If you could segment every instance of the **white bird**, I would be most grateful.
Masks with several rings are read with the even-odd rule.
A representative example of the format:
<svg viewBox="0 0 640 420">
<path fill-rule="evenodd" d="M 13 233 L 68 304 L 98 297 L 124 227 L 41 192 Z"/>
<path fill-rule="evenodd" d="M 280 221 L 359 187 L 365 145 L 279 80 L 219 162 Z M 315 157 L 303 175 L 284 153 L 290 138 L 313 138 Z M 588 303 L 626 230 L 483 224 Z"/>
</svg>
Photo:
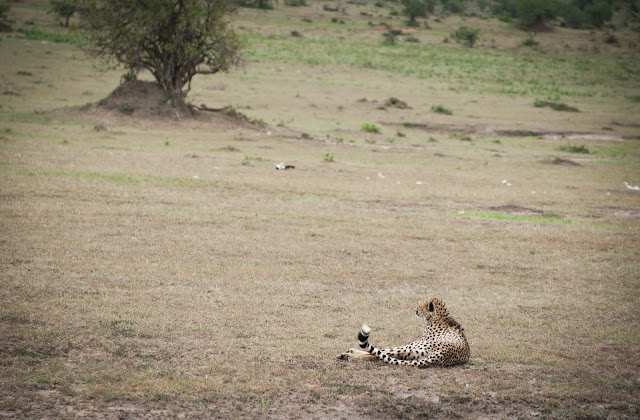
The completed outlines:
<svg viewBox="0 0 640 420">
<path fill-rule="evenodd" d="M 378 172 L 378 177 L 382 179 L 387 178 L 380 172 Z"/>
<path fill-rule="evenodd" d="M 638 186 L 633 186 L 629 185 L 627 181 L 624 181 L 624 184 L 627 189 L 634 190 L 640 190 L 640 187 Z"/>
</svg>

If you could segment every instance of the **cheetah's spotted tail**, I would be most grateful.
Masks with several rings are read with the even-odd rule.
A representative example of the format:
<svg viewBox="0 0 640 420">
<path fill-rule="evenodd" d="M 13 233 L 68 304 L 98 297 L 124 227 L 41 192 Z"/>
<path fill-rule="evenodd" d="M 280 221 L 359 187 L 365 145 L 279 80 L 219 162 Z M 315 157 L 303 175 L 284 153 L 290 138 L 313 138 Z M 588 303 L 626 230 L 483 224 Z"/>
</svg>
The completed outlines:
<svg viewBox="0 0 640 420">
<path fill-rule="evenodd" d="M 368 347 L 369 343 L 368 342 L 368 338 L 371 330 L 369 326 L 365 324 L 363 324 L 360 331 L 358 335 L 359 345 L 360 347 L 364 349 Z"/>
<path fill-rule="evenodd" d="M 426 362 L 425 361 L 411 360 L 413 361 L 402 360 L 392 357 L 387 354 L 383 351 L 371 345 L 368 341 L 371 330 L 369 326 L 365 324 L 363 324 L 359 333 L 358 334 L 359 346 L 367 352 L 373 355 L 377 358 L 387 363 L 398 365 L 425 366 Z"/>
</svg>

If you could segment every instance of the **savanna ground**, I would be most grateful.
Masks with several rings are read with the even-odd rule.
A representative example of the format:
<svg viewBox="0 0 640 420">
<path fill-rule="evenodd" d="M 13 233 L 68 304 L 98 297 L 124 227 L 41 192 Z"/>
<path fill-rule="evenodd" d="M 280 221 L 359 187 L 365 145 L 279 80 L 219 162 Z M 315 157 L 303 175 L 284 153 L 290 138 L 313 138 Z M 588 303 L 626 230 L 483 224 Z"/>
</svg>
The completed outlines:
<svg viewBox="0 0 640 420">
<path fill-rule="evenodd" d="M 635 418 L 640 416 L 640 193 L 622 184 L 640 185 L 640 62 L 637 32 L 618 30 L 619 44 L 603 43 L 604 33 L 561 29 L 538 35 L 536 48 L 521 46 L 526 34 L 496 20 L 443 18 L 411 33 L 420 42 L 383 46 L 381 21 L 402 25 L 383 8 L 347 4 L 346 14 L 324 12 L 319 2 L 307 7 L 261 12 L 242 9 L 233 21 L 247 41 L 246 66 L 229 74 L 195 78 L 189 100 L 215 108 L 231 106 L 249 118 L 205 112 L 194 118 L 151 117 L 139 94 L 126 96 L 110 110 L 96 104 L 118 85 L 121 72 L 101 72 L 73 43 L 44 41 L 45 34 L 4 36 L 0 42 L 0 262 L 0 416 L 34 418 L 70 417 L 365 418 Z M 462 367 L 420 370 L 335 360 L 336 355 L 354 345 L 361 322 L 372 325 L 372 343 L 384 346 L 403 344 L 420 336 L 422 324 L 412 313 L 418 298 L 433 295 L 445 299 L 453 316 L 465 327 L 472 350 L 471 363 Z M 15 20 L 49 32 L 60 32 L 42 0 L 14 4 Z M 442 41 L 462 23 L 483 28 L 477 49 Z M 533 105 L 536 99 L 569 104 L 581 112 L 560 112 Z M 406 102 L 409 109 L 384 105 L 391 96 Z M 278 162 L 296 165 L 294 170 L 275 171 Z M 363 131 L 362 124 L 376 125 L 380 133 Z M 432 111 L 437 105 L 452 111 L 452 116 Z"/>
</svg>

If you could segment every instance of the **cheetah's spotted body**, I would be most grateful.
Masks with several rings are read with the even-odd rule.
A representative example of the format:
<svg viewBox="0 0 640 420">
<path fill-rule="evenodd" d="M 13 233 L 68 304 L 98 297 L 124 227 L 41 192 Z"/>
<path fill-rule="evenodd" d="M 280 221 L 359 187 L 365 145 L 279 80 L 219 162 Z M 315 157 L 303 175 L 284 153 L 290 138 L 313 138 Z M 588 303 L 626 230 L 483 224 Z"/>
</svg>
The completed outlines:
<svg viewBox="0 0 640 420">
<path fill-rule="evenodd" d="M 425 319 L 427 324 L 420 340 L 411 343 L 404 346 L 383 349 L 379 349 L 371 345 L 368 341 L 370 329 L 367 325 L 363 325 L 358 336 L 359 344 L 362 350 L 352 349 L 338 356 L 341 359 L 380 359 L 387 363 L 399 365 L 409 365 L 418 367 L 439 366 L 451 366 L 467 363 L 471 352 L 462 326 L 450 316 L 444 302 L 437 298 L 426 298 L 420 300 L 416 309 L 416 315 Z"/>
</svg>

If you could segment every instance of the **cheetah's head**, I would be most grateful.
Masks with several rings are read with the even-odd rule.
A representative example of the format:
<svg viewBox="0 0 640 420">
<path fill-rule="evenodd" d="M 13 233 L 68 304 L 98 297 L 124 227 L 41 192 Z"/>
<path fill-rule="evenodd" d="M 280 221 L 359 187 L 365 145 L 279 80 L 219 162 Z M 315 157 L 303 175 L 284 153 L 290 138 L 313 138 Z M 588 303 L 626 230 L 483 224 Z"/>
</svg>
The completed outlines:
<svg viewBox="0 0 640 420">
<path fill-rule="evenodd" d="M 448 312 L 445 305 L 444 301 L 434 297 L 429 298 L 424 298 L 419 301 L 416 310 L 416 316 L 423 318 L 428 322 L 434 320 L 446 317 L 448 316 Z"/>
</svg>

